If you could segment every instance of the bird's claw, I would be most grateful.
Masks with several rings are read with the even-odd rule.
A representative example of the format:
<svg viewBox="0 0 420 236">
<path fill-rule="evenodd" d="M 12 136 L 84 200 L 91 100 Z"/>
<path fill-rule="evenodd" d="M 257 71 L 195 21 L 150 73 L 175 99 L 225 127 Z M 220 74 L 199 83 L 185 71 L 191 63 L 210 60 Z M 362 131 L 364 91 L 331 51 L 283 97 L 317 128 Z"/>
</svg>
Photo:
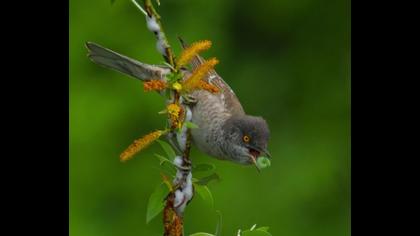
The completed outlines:
<svg viewBox="0 0 420 236">
<path fill-rule="evenodd" d="M 197 99 L 192 95 L 184 95 L 183 98 L 184 99 L 183 103 L 187 105 L 193 105 L 197 103 Z"/>
</svg>

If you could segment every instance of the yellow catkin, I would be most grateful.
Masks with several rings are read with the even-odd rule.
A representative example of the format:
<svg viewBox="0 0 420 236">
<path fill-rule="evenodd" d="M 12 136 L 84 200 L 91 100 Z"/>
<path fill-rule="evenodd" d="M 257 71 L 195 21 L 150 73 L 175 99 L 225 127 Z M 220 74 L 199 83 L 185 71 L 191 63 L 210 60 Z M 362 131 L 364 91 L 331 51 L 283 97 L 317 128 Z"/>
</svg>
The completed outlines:
<svg viewBox="0 0 420 236">
<path fill-rule="evenodd" d="M 187 92 L 189 92 L 195 89 L 199 89 L 202 84 L 201 82 L 200 82 L 205 75 L 207 75 L 208 72 L 213 69 L 215 65 L 219 62 L 216 58 L 212 58 L 206 61 L 194 70 L 191 76 L 184 81 L 183 86 L 183 90 Z"/>
<path fill-rule="evenodd" d="M 207 40 L 202 40 L 204 41 L 199 41 L 194 43 L 190 46 L 182 51 L 182 52 L 176 63 L 177 69 L 188 64 L 193 58 L 195 56 L 201 52 L 207 50 L 211 47 L 212 44 L 211 41 Z"/>
<path fill-rule="evenodd" d="M 165 89 L 167 86 L 165 82 L 161 80 L 151 80 L 143 83 L 144 92 L 145 91 L 152 91 L 156 90 L 159 91 Z"/>
<path fill-rule="evenodd" d="M 169 114 L 177 118 L 179 117 L 179 114 L 181 110 L 181 107 L 177 104 L 172 103 L 167 106 L 167 110 Z"/>
<path fill-rule="evenodd" d="M 201 80 L 200 81 L 199 88 L 205 90 L 206 90 L 212 93 L 218 93 L 220 91 L 219 88 L 214 85 L 211 84 L 205 81 Z"/>
<path fill-rule="evenodd" d="M 183 111 L 182 107 L 177 104 L 169 104 L 167 107 L 167 111 L 169 115 L 169 119 L 171 120 L 171 127 L 174 128 L 178 128 L 181 126 L 183 117 Z"/>
<path fill-rule="evenodd" d="M 134 141 L 120 156 L 120 160 L 124 162 L 132 158 L 134 155 L 148 146 L 156 140 L 165 132 L 161 130 L 157 130 L 144 136 L 141 138 Z"/>
</svg>

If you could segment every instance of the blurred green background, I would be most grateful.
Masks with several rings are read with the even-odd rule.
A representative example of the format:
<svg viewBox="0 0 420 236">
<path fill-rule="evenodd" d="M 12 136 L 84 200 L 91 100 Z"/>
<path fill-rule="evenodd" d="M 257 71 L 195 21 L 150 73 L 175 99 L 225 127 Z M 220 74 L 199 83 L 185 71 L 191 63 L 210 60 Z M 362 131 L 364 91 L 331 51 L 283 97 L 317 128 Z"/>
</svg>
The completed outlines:
<svg viewBox="0 0 420 236">
<path fill-rule="evenodd" d="M 350 235 L 350 0 L 266 0 L 262 1 L 218 0 L 161 0 L 161 7 L 156 7 L 163 19 L 163 24 L 169 40 L 177 54 L 181 50 L 175 36 L 179 35 L 189 42 L 204 39 L 213 41 L 213 47 L 204 53 L 205 57 L 216 56 L 221 62 L 215 69 L 235 90 L 247 113 L 264 116 L 271 129 L 270 150 L 273 156 L 272 166 L 258 174 L 254 167 L 247 167 L 212 159 L 193 148 L 193 163 L 214 163 L 222 180 L 210 184 L 216 207 L 223 214 L 222 235 L 236 235 L 237 230 L 256 226 L 269 226 L 272 235 L 303 236 L 313 235 L 326 236 Z M 164 153 L 157 143 L 125 164 L 119 162 L 119 155 L 134 139 L 165 125 L 165 117 L 156 113 L 163 109 L 163 98 L 156 94 L 143 92 L 141 82 L 91 63 L 86 56 L 85 41 L 92 41 L 144 62 L 158 64 L 164 62 L 155 49 L 155 37 L 146 29 L 144 17 L 129 0 L 117 0 L 112 6 L 109 0 L 70 0 L 70 213 L 70 236 L 101 236 L 162 235 L 161 215 L 146 225 L 146 210 L 148 197 L 161 179 L 158 170 L 158 160 L 152 153 Z M 197 196 L 185 211 L 185 235 L 201 231 L 214 233 L 218 216 Z"/>
</svg>

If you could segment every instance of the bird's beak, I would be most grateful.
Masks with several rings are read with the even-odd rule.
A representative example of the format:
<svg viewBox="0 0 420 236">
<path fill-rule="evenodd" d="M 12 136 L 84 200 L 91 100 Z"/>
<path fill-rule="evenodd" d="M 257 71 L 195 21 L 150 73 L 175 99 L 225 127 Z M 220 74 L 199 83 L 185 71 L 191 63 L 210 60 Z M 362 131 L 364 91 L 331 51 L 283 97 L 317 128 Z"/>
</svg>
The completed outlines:
<svg viewBox="0 0 420 236">
<path fill-rule="evenodd" d="M 261 172 L 256 162 L 256 158 L 252 155 L 249 156 L 253 163 L 259 173 Z"/>
<path fill-rule="evenodd" d="M 256 147 L 254 146 L 248 145 L 247 147 L 251 149 L 255 150 L 259 152 L 259 154 L 263 154 L 271 159 L 271 155 L 267 149 L 265 148 Z M 257 159 L 259 156 L 260 155 L 255 155 L 255 156 L 251 153 L 249 156 L 252 162 L 255 166 L 257 169 L 259 173 L 260 171 L 260 169 L 257 164 Z"/>
<path fill-rule="evenodd" d="M 265 155 L 271 159 L 272 157 L 270 153 L 267 149 L 262 149 L 261 152 L 265 154 Z"/>
<path fill-rule="evenodd" d="M 270 158 L 271 159 L 272 157 L 270 153 L 266 148 L 262 148 L 254 146 L 249 145 L 248 148 L 249 148 L 253 149 L 257 151 L 261 154 L 261 153 Z"/>
</svg>

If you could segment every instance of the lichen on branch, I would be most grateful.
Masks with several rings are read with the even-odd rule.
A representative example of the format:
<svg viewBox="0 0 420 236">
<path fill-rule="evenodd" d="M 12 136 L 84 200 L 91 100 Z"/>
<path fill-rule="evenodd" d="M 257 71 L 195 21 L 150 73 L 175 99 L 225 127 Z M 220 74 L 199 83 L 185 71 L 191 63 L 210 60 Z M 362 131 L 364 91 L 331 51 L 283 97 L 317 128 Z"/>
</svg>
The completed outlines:
<svg viewBox="0 0 420 236">
<path fill-rule="evenodd" d="M 167 40 L 161 23 L 159 15 L 153 6 L 151 0 L 144 0 L 144 9 L 138 4 L 136 0 L 131 0 L 142 12 L 146 18 L 146 26 L 155 36 L 157 41 L 156 45 L 158 52 L 162 55 L 169 66 L 171 73 L 167 74 L 160 80 L 152 80 L 144 82 L 143 87 L 145 91 L 157 91 L 167 96 L 166 109 L 159 113 L 168 115 L 168 126 L 163 130 L 155 131 L 135 141 L 121 154 L 120 159 L 125 162 L 130 159 L 137 153 L 165 134 L 174 150 L 177 150 L 179 155 L 174 158 L 173 164 L 176 168 L 176 174 L 169 191 L 163 211 L 164 236 L 183 236 L 183 215 L 186 207 L 193 197 L 194 193 L 193 180 L 191 171 L 192 167 L 190 157 L 191 139 L 192 115 L 188 100 L 185 96 L 197 89 L 203 89 L 215 93 L 219 92 L 218 88 L 203 79 L 214 67 L 218 62 L 217 58 L 212 58 L 205 62 L 198 67 L 186 78 L 182 68 L 191 62 L 191 60 L 201 52 L 209 49 L 212 43 L 208 40 L 199 41 L 184 49 L 181 53 L 177 61 Z M 169 185 L 165 176 L 166 181 L 165 184 Z"/>
<path fill-rule="evenodd" d="M 156 45 L 157 49 L 164 58 L 168 64 L 169 63 L 172 67 L 175 67 L 175 58 L 173 54 L 172 50 L 166 38 L 162 25 L 160 21 L 160 17 L 159 15 L 153 6 L 151 0 L 144 0 L 145 10 L 147 14 L 146 16 L 147 26 L 149 30 L 155 34 L 157 40 Z"/>
</svg>

